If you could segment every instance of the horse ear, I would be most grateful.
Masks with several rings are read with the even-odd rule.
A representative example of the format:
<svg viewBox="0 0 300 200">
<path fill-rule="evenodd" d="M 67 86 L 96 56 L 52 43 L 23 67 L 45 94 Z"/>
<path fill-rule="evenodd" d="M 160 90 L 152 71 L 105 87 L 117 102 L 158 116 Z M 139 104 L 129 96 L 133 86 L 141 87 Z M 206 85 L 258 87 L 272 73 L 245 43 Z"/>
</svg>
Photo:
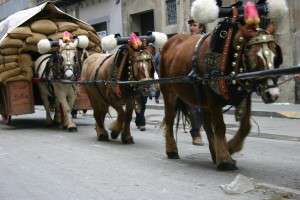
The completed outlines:
<svg viewBox="0 0 300 200">
<path fill-rule="evenodd" d="M 255 37 L 257 35 L 257 31 L 256 31 L 254 26 L 246 25 L 242 25 L 240 29 L 243 37 L 247 39 Z"/>
<path fill-rule="evenodd" d="M 89 44 L 89 40 L 87 36 L 83 35 L 79 35 L 76 40 L 77 42 L 77 47 L 82 49 L 86 49 L 87 48 Z"/>
<path fill-rule="evenodd" d="M 274 35 L 275 30 L 274 26 L 271 22 L 266 29 L 266 31 L 267 33 L 272 35 L 273 33 Z"/>
<path fill-rule="evenodd" d="M 101 40 L 102 49 L 106 51 L 110 51 L 115 49 L 116 48 L 118 44 L 117 43 L 117 38 L 116 40 L 115 35 L 108 35 L 110 36 L 103 37 Z"/>
<path fill-rule="evenodd" d="M 51 42 L 47 39 L 43 39 L 39 41 L 37 45 L 38 49 L 38 51 L 40 54 L 44 54 L 50 51 L 51 49 Z"/>
</svg>

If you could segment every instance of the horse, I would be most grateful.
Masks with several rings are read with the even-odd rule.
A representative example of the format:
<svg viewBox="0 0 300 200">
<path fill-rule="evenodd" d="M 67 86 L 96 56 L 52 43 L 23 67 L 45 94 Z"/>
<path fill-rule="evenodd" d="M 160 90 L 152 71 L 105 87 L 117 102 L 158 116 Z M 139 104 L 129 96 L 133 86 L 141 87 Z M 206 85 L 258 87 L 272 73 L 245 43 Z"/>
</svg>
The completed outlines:
<svg viewBox="0 0 300 200">
<path fill-rule="evenodd" d="M 122 45 L 116 53 L 110 54 L 94 54 L 88 57 L 84 62 L 81 76 L 81 80 L 85 81 L 86 80 L 90 81 L 103 80 L 133 81 L 150 80 L 153 78 L 154 70 L 152 58 L 153 53 L 149 43 L 154 41 L 159 44 L 165 42 L 167 37 L 161 33 L 151 33 L 157 36 L 142 36 L 138 37 L 133 32 L 130 37 L 120 37 L 116 38 L 112 35 L 104 37 L 101 42 L 104 50 L 112 50 L 118 45 Z M 132 115 L 135 104 L 135 95 L 141 92 L 148 93 L 150 88 L 146 87 L 137 87 L 132 85 L 105 84 L 101 85 L 85 85 L 85 88 L 90 100 L 94 113 L 94 117 L 96 121 L 96 129 L 98 141 L 109 141 L 109 136 L 104 124 L 105 118 L 108 112 L 110 106 L 116 110 L 117 114 L 117 118 L 111 125 L 111 133 L 110 135 L 112 139 L 117 139 L 121 132 L 121 140 L 123 144 L 133 144 L 134 141 L 130 131 L 130 123 L 132 119 Z"/>
<path fill-rule="evenodd" d="M 35 77 L 39 80 L 37 84 L 44 107 L 46 111 L 46 125 L 49 126 L 55 123 L 62 124 L 62 126 L 71 132 L 77 131 L 76 125 L 73 121 L 70 113 L 75 101 L 77 94 L 77 86 L 74 84 L 64 84 L 58 81 L 63 80 L 76 81 L 80 74 L 80 62 L 84 62 L 79 57 L 79 51 L 77 48 L 85 49 L 88 45 L 89 41 L 86 36 L 79 36 L 73 40 L 69 40 L 50 41 L 47 39 L 39 40 L 38 47 L 39 51 L 42 55 L 35 61 Z M 58 51 L 46 54 L 51 48 L 57 46 L 59 47 Z M 51 110 L 55 110 L 54 120 L 51 116 Z"/>
<path fill-rule="evenodd" d="M 189 83 L 163 84 L 161 88 L 164 100 L 165 108 L 164 122 L 165 128 L 166 152 L 169 159 L 179 159 L 178 151 L 173 132 L 174 119 L 178 110 L 186 115 L 182 102 L 192 105 L 200 105 L 203 111 L 204 128 L 206 132 L 209 143 L 209 147 L 212 159 L 218 170 L 237 170 L 236 162 L 231 155 L 241 150 L 245 139 L 249 133 L 251 128 L 250 115 L 251 117 L 251 96 L 252 92 L 257 92 L 262 98 L 263 102 L 270 103 L 275 102 L 280 93 L 277 82 L 277 78 L 258 78 L 254 80 L 212 80 Z M 215 29 L 212 34 L 191 36 L 184 34 L 179 34 L 172 37 L 165 45 L 161 53 L 161 59 L 160 74 L 162 78 L 171 77 L 190 76 L 191 80 L 199 78 L 220 76 L 225 75 L 235 75 L 239 73 L 273 69 L 279 67 L 282 63 L 282 53 L 278 44 L 276 43 L 273 35 L 274 31 L 274 27 L 270 24 L 264 29 L 259 29 L 255 26 L 247 24 L 238 17 L 235 16 L 236 22 L 227 24 L 228 18 L 224 19 Z M 228 143 L 226 140 L 226 127 L 223 116 L 223 107 L 227 105 L 231 105 L 237 108 L 240 114 L 240 126 L 235 136 Z M 232 27 L 230 36 L 230 29 L 224 29 L 224 23 L 226 27 Z"/>
</svg>

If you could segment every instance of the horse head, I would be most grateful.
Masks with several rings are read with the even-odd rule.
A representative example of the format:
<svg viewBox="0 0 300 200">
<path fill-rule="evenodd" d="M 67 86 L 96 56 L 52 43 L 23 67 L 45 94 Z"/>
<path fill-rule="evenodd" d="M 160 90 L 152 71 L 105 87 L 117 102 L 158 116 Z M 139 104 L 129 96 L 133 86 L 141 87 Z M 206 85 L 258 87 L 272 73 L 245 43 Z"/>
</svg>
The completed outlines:
<svg viewBox="0 0 300 200">
<path fill-rule="evenodd" d="M 47 39 L 44 39 L 39 42 L 38 45 L 39 52 L 42 54 L 49 52 L 51 48 L 56 46 L 60 48 L 59 49 L 54 55 L 55 59 L 55 69 L 52 70 L 59 74 L 53 75 L 67 80 L 74 80 L 77 76 L 77 72 L 79 72 L 78 66 L 79 67 L 78 62 L 80 62 L 78 56 L 78 48 L 80 48 L 85 49 L 88 45 L 89 41 L 87 37 L 85 36 L 78 36 L 77 38 L 73 39 L 72 39 L 70 33 L 66 32 L 65 31 L 63 39 L 59 39 L 58 41 L 51 41 Z"/>
<path fill-rule="evenodd" d="M 279 45 L 277 44 L 273 35 L 273 27 L 271 23 L 266 30 L 254 28 L 247 25 L 240 27 L 241 33 L 236 40 L 236 45 L 240 42 L 245 44 L 235 46 L 236 49 L 243 48 L 244 52 L 242 56 L 242 66 L 245 68 L 240 71 L 249 72 L 265 70 L 270 70 L 278 68 L 283 62 L 281 49 Z M 258 78 L 252 81 L 253 90 L 255 90 L 265 103 L 271 103 L 275 102 L 278 98 L 280 93 L 277 82 L 278 82 L 278 78 L 270 77 L 264 77 L 262 78 Z"/>
<path fill-rule="evenodd" d="M 167 40 L 167 36 L 162 33 L 154 32 L 147 36 L 138 36 L 134 33 L 131 34 L 130 37 L 123 37 L 111 35 L 103 38 L 101 43 L 104 50 L 109 51 L 115 49 L 117 45 L 124 45 L 120 48 L 125 48 L 127 52 L 127 63 L 128 80 L 137 81 L 145 80 L 149 80 L 153 79 L 155 70 L 154 68 L 153 57 L 155 53 L 155 47 L 161 48 Z M 149 87 L 142 86 L 142 87 L 136 88 L 144 93 L 149 93 Z"/>
</svg>

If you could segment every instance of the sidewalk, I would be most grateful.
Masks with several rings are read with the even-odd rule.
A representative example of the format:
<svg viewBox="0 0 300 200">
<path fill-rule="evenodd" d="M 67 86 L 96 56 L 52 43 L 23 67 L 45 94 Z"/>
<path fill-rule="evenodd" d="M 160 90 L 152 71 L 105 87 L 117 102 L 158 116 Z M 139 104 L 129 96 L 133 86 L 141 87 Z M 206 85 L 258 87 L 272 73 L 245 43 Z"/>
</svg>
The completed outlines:
<svg viewBox="0 0 300 200">
<path fill-rule="evenodd" d="M 254 137 L 279 140 L 295 141 L 300 142 L 300 105 L 295 104 L 283 103 L 265 104 L 256 99 L 253 99 L 252 106 L 252 115 L 251 119 L 252 125 L 250 136 Z M 160 126 L 163 115 L 164 106 L 162 98 L 158 105 L 152 100 L 148 100 L 147 105 L 146 116 L 147 120 L 147 124 L 151 124 L 156 126 Z M 235 134 L 240 125 L 238 121 L 237 123 L 234 116 L 234 107 L 231 110 L 225 113 L 224 117 L 227 128 L 229 134 Z"/>
<path fill-rule="evenodd" d="M 300 104 L 284 103 L 265 104 L 258 99 L 257 98 L 253 98 L 252 103 L 252 116 L 263 117 L 283 118 L 292 119 L 300 119 Z M 157 104 L 152 100 L 148 100 L 147 105 L 147 109 L 162 110 L 164 110 L 164 106 L 163 99 L 160 99 L 160 100 L 159 104 Z M 228 114 L 233 115 L 234 113 L 234 109 L 232 109 L 225 113 Z"/>
</svg>

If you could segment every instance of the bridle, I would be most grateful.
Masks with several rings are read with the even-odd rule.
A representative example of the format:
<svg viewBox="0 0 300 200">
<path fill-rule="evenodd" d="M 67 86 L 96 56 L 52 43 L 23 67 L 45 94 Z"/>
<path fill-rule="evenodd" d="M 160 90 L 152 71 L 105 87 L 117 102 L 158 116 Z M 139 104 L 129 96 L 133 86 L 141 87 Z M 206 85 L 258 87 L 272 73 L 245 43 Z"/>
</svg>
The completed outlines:
<svg viewBox="0 0 300 200">
<path fill-rule="evenodd" d="M 129 56 L 128 76 L 128 78 L 129 81 L 137 80 L 137 77 L 135 77 L 134 68 L 134 66 L 138 66 L 139 64 L 150 63 L 153 67 L 153 57 L 150 52 L 148 52 L 145 50 L 141 50 L 135 53 L 136 56 Z M 149 70 L 144 68 L 145 72 L 145 73 L 149 73 Z M 149 79 L 151 77 L 150 74 L 147 75 L 149 76 L 144 79 Z"/>
<path fill-rule="evenodd" d="M 248 57 L 246 57 L 246 56 L 251 48 L 255 45 L 263 45 L 262 49 L 263 48 L 270 42 L 275 42 L 275 40 L 274 36 L 269 34 L 265 31 L 259 30 L 258 35 L 253 37 L 248 41 L 243 37 L 241 36 L 237 38 L 235 38 L 233 45 L 234 51 L 233 56 L 233 60 L 231 64 L 233 69 L 233 75 L 237 75 L 237 74 L 245 72 L 249 72 L 255 70 L 257 64 L 254 58 Z M 248 93 L 255 91 L 259 83 L 256 81 L 260 78 L 257 79 L 241 81 L 232 81 L 233 85 L 237 84 L 241 87 L 238 89 L 246 91 Z M 272 87 L 267 87 L 263 89 L 268 89 Z M 268 64 L 267 62 L 266 65 Z M 269 67 L 271 66 L 266 66 Z"/>
</svg>

